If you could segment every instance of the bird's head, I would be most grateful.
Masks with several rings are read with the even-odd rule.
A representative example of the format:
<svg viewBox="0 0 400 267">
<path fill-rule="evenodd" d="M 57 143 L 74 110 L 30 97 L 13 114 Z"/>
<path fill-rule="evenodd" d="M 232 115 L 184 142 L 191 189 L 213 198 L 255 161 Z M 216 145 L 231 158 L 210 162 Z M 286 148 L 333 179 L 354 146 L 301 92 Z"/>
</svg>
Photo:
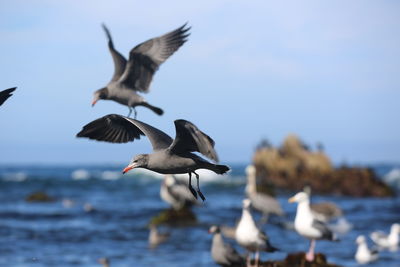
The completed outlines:
<svg viewBox="0 0 400 267">
<path fill-rule="evenodd" d="M 248 198 L 244 199 L 242 202 L 244 210 L 245 209 L 251 208 L 250 207 L 251 203 L 250 199 L 246 199 Z"/>
<path fill-rule="evenodd" d="M 308 194 L 304 192 L 300 192 L 298 193 L 289 199 L 288 202 L 292 203 L 297 202 L 299 203 L 304 202 L 309 200 Z"/>
<path fill-rule="evenodd" d="M 124 174 L 129 171 L 135 168 L 146 168 L 148 163 L 148 154 L 142 154 L 135 156 L 131 161 L 125 169 L 124 167 L 123 174 Z"/>
<path fill-rule="evenodd" d="M 102 99 L 106 99 L 108 95 L 108 90 L 105 86 L 105 88 L 102 88 L 94 92 L 93 96 L 92 107 L 96 104 L 98 100 Z"/>
<path fill-rule="evenodd" d="M 210 227 L 208 232 L 211 234 L 220 233 L 220 227 L 216 225 L 214 225 Z"/>
<path fill-rule="evenodd" d="M 176 180 L 175 180 L 176 178 L 172 175 L 165 175 L 164 180 L 165 185 L 167 186 L 171 186 L 175 184 Z"/>
<path fill-rule="evenodd" d="M 365 243 L 366 241 L 365 237 L 363 235 L 359 235 L 356 239 L 355 243 L 359 245 Z"/>
<path fill-rule="evenodd" d="M 391 232 L 394 231 L 392 232 L 400 233 L 400 224 L 396 223 L 392 225 L 391 228 Z"/>
<path fill-rule="evenodd" d="M 248 165 L 245 170 L 246 174 L 249 176 L 255 176 L 256 172 L 256 169 L 254 165 Z"/>
</svg>

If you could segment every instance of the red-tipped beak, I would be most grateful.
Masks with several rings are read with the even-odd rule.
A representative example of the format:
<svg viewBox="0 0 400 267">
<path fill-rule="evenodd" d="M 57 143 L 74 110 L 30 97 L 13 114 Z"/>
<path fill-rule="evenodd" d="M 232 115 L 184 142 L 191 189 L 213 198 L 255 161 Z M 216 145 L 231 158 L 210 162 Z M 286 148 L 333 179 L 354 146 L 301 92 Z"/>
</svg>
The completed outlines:
<svg viewBox="0 0 400 267">
<path fill-rule="evenodd" d="M 124 174 L 129 171 L 133 169 L 134 168 L 129 166 L 127 167 L 123 170 L 123 174 Z"/>
<path fill-rule="evenodd" d="M 92 107 L 96 104 L 97 100 L 93 100 L 92 103 Z"/>
</svg>

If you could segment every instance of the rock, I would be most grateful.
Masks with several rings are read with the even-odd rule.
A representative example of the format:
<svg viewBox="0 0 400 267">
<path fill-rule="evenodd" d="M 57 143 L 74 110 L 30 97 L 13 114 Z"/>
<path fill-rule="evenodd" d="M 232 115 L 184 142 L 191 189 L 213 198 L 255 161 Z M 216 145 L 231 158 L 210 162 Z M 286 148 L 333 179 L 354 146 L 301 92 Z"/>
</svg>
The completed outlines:
<svg viewBox="0 0 400 267">
<path fill-rule="evenodd" d="M 371 196 L 376 197 L 385 197 L 394 195 L 394 191 L 379 179 L 373 170 L 369 168 L 347 167 L 334 168 L 329 158 L 323 151 L 320 144 L 317 151 L 312 151 L 294 135 L 290 135 L 285 140 L 281 147 L 275 148 L 270 145 L 258 147 L 253 157 L 253 161 L 257 171 L 257 176 L 265 186 L 269 188 L 272 186 L 281 189 L 293 191 L 301 191 L 305 185 L 310 185 L 314 193 L 325 194 L 330 194 L 363 197 Z"/>
<path fill-rule="evenodd" d="M 340 267 L 339 265 L 331 264 L 327 262 L 325 255 L 321 254 L 322 253 L 317 253 L 313 262 L 310 262 L 306 261 L 304 252 L 300 252 L 296 253 L 288 254 L 286 258 L 282 261 L 271 261 L 261 262 L 259 266 L 262 267 Z"/>
<path fill-rule="evenodd" d="M 26 201 L 29 202 L 51 202 L 55 201 L 55 198 L 48 195 L 44 192 L 39 191 L 32 193 L 25 198 Z"/>
<path fill-rule="evenodd" d="M 197 223 L 197 219 L 194 213 L 188 208 L 183 208 L 179 210 L 169 209 L 163 211 L 158 215 L 153 217 L 150 222 L 149 225 L 153 224 L 156 225 L 164 224 L 168 225 L 177 226 L 184 226 L 193 225 Z"/>
</svg>

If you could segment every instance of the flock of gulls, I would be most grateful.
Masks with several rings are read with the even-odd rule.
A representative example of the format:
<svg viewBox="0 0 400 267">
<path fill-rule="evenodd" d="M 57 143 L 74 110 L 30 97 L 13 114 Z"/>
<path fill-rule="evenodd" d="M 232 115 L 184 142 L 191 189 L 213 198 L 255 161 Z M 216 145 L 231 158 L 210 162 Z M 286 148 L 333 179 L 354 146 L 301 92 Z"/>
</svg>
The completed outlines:
<svg viewBox="0 0 400 267">
<path fill-rule="evenodd" d="M 115 49 L 109 29 L 104 24 L 102 25 L 108 40 L 108 47 L 114 63 L 114 73 L 109 83 L 104 87 L 94 92 L 92 107 L 100 100 L 112 100 L 129 108 L 128 116 L 110 114 L 86 124 L 76 136 L 82 138 L 113 143 L 127 143 L 145 136 L 149 139 L 153 149 L 152 153 L 135 155 L 122 173 L 138 168 L 144 168 L 165 175 L 160 191 L 160 197 L 174 209 L 178 210 L 201 204 L 198 197 L 204 201 L 205 197 L 200 189 L 198 169 L 207 169 L 219 174 L 225 174 L 231 169 L 227 166 L 218 164 L 218 157 L 214 147 L 214 140 L 192 123 L 183 119 L 174 120 L 176 133 L 174 139 L 162 131 L 146 123 L 136 119 L 137 115 L 136 106 L 146 107 L 160 116 L 165 111 L 147 102 L 140 93 L 147 93 L 154 75 L 158 68 L 186 42 L 190 28 L 186 24 L 170 32 L 143 42 L 131 49 L 128 60 Z M 277 200 L 272 196 L 257 191 L 256 169 L 253 165 L 246 168 L 247 182 L 240 220 L 234 228 L 216 224 L 210 227 L 209 233 L 213 234 L 211 249 L 211 255 L 215 262 L 222 266 L 259 266 L 261 252 L 273 252 L 279 250 L 261 229 L 271 215 L 284 217 L 285 213 Z M 328 224 L 331 219 L 342 215 L 341 210 L 333 203 L 310 204 L 311 188 L 306 186 L 303 191 L 290 198 L 289 202 L 297 202 L 297 210 L 293 227 L 297 233 L 310 241 L 310 246 L 305 259 L 311 262 L 315 259 L 314 253 L 316 240 L 338 241 L 333 227 Z M 379 249 L 396 250 L 399 243 L 400 225 L 394 223 L 389 234 L 378 232 L 371 233 L 370 237 Z M 358 236 L 356 241 L 358 247 L 354 258 L 361 264 L 372 262 L 378 258 L 378 249 L 369 249 L 365 236 Z M 154 248 L 169 239 L 169 233 L 160 233 L 155 225 L 150 225 L 149 246 Z M 246 257 L 242 255 L 224 238 L 233 239 L 247 251 Z M 0 92 L 0 106 L 8 99 L 16 88 L 11 88 Z M 188 174 L 188 182 L 184 182 L 176 178 L 174 174 Z M 258 223 L 253 219 L 252 210 L 260 213 L 262 217 Z M 103 258 L 98 261 L 105 266 L 109 266 L 109 259 Z M 192 185 L 192 176 L 196 177 L 196 190 Z M 203 159 L 196 152 L 200 153 L 210 160 Z M 251 253 L 254 253 L 254 261 L 251 260 Z M 134 118 L 129 117 L 133 110 Z M 346 231 L 352 228 L 347 225 Z"/>
</svg>

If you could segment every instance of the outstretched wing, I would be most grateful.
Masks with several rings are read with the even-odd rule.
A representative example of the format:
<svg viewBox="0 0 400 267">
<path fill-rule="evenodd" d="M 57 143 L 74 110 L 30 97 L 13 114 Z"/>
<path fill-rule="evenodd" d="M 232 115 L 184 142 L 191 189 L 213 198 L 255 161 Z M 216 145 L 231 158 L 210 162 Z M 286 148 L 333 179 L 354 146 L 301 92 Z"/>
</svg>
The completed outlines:
<svg viewBox="0 0 400 267">
<path fill-rule="evenodd" d="M 1 91 L 0 92 L 0 107 L 11 95 L 12 97 L 12 92 L 18 87 L 13 87 L 15 88 L 11 88 Z"/>
<path fill-rule="evenodd" d="M 198 129 L 195 125 L 188 121 L 184 120 L 175 120 L 176 136 L 173 142 L 170 147 L 171 151 L 176 153 L 193 152 L 199 152 L 205 156 L 218 163 L 218 157 L 216 152 L 214 148 L 215 143 L 212 138 Z"/>
<path fill-rule="evenodd" d="M 140 135 L 146 135 L 149 139 L 153 147 L 153 150 L 158 150 L 168 148 L 172 142 L 172 138 L 163 132 L 147 124 L 137 120 L 115 114 L 110 114 L 95 120 L 84 126 L 82 130 L 77 135 L 77 137 L 83 137 L 99 141 L 104 141 L 114 143 L 125 143 L 136 139 L 140 139 Z"/>
<path fill-rule="evenodd" d="M 127 61 L 114 47 L 113 41 L 110 32 L 104 23 L 103 25 L 102 23 L 102 27 L 105 32 L 108 39 L 108 43 L 109 49 L 113 59 L 114 65 L 114 73 L 112 78 L 111 81 L 116 81 L 120 78 L 124 71 L 127 63 Z"/>
<path fill-rule="evenodd" d="M 164 62 L 187 41 L 188 34 L 190 27 L 185 28 L 186 24 L 173 31 L 163 35 L 144 42 L 136 46 L 130 51 L 129 60 L 125 70 L 119 81 L 121 83 L 126 87 L 137 91 L 148 92 L 151 81 L 154 74 L 160 65 Z"/>
</svg>

